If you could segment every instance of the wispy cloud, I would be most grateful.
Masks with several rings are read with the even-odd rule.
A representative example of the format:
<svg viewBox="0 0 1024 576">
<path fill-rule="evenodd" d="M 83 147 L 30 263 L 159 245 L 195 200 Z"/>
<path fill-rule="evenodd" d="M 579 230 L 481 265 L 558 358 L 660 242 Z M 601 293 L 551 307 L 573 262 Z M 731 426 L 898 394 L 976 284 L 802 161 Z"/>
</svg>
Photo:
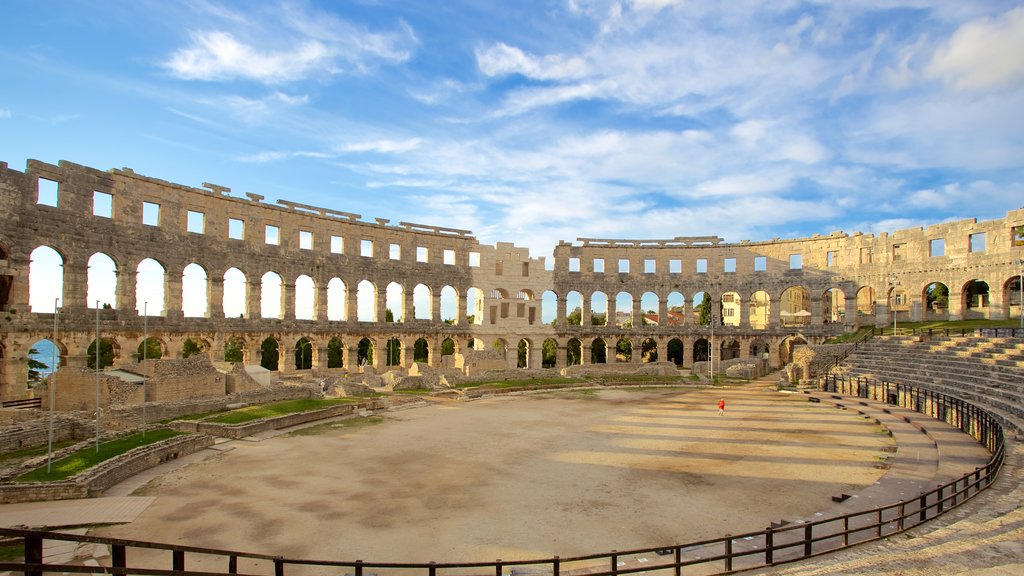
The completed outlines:
<svg viewBox="0 0 1024 576">
<path fill-rule="evenodd" d="M 1024 82 L 1024 59 L 1019 56 L 1024 53 L 1024 7 L 1017 7 L 995 18 L 984 18 L 967 23 L 960 27 L 950 39 L 939 47 L 927 71 L 932 76 L 939 77 L 958 90 L 1018 87 Z"/>
</svg>

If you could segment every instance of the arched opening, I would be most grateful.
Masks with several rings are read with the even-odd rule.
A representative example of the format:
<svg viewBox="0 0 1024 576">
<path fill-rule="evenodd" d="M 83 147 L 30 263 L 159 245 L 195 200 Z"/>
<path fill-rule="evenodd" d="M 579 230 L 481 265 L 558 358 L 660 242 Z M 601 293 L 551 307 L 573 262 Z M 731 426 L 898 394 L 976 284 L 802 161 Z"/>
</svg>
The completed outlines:
<svg viewBox="0 0 1024 576">
<path fill-rule="evenodd" d="M 591 357 L 590 364 L 602 364 L 606 363 L 608 354 L 607 353 L 607 346 L 605 342 L 602 338 L 597 338 L 592 341 L 591 348 Z"/>
<path fill-rule="evenodd" d="M 556 340 L 551 338 L 544 339 L 542 351 L 542 368 L 552 368 L 557 366 L 557 361 L 558 345 Z"/>
<path fill-rule="evenodd" d="M 136 311 L 141 316 L 163 316 L 165 312 L 165 268 L 154 259 L 146 258 L 139 263 L 136 270 Z"/>
<path fill-rule="evenodd" d="M 567 294 L 566 301 L 566 308 L 565 312 L 567 325 L 581 325 L 582 315 L 582 295 L 576 291 L 571 291 Z"/>
<path fill-rule="evenodd" d="M 845 294 L 839 288 L 830 288 L 824 292 L 822 299 L 823 315 L 822 315 L 824 323 L 843 323 L 845 319 Z"/>
<path fill-rule="evenodd" d="M 507 359 L 508 348 L 508 344 L 503 338 L 498 338 L 491 342 L 491 348 L 496 351 L 500 353 L 502 357 Z"/>
<path fill-rule="evenodd" d="M 664 319 L 659 318 L 659 300 L 656 294 L 652 292 L 646 292 L 641 295 L 640 306 L 641 304 L 641 325 L 660 325 L 664 323 Z"/>
<path fill-rule="evenodd" d="M 193 355 L 203 353 L 207 348 L 206 344 L 203 341 L 191 338 L 187 338 L 183 344 L 182 349 L 182 358 L 187 358 Z M 147 356 L 148 358 L 152 358 L 151 356 Z"/>
<path fill-rule="evenodd" d="M 360 367 L 374 365 L 374 346 L 372 341 L 368 338 L 363 337 L 359 342 L 357 349 L 357 362 Z"/>
<path fill-rule="evenodd" d="M 376 286 L 367 280 L 362 280 L 357 285 L 357 322 L 376 322 Z"/>
<path fill-rule="evenodd" d="M 798 286 L 794 286 L 786 289 L 781 296 L 780 318 L 782 326 L 787 327 L 796 327 L 809 325 L 812 315 L 810 300 L 810 295 L 808 291 L 802 287 Z"/>
<path fill-rule="evenodd" d="M 857 313 L 859 318 L 863 317 L 868 320 L 873 322 L 873 318 L 875 315 L 875 300 L 874 289 L 869 286 L 864 286 L 858 289 L 856 298 L 857 306 Z"/>
<path fill-rule="evenodd" d="M 440 291 L 440 313 L 442 322 L 446 324 L 454 325 L 458 323 L 458 294 L 454 287 L 445 284 Z"/>
<path fill-rule="evenodd" d="M 615 315 L 614 324 L 620 328 L 631 329 L 636 321 L 633 317 L 633 298 L 631 294 L 626 292 L 620 292 L 616 295 L 615 302 L 615 306 L 616 310 Z"/>
<path fill-rule="evenodd" d="M 641 343 L 641 361 L 644 363 L 651 362 L 655 362 L 659 360 L 658 356 L 657 343 L 653 338 L 646 338 Z"/>
<path fill-rule="evenodd" d="M 481 340 L 477 338 L 469 338 L 467 341 L 467 348 L 471 350 L 476 350 L 481 351 L 485 349 L 485 343 Z"/>
<path fill-rule="evenodd" d="M 694 342 L 693 347 L 693 356 L 694 362 L 705 362 L 709 360 L 711 347 L 709 341 L 703 337 Z"/>
<path fill-rule="evenodd" d="M 573 338 L 567 342 L 567 365 L 571 366 L 574 365 L 578 365 L 582 363 L 582 345 L 579 339 Z"/>
<path fill-rule="evenodd" d="M 800 336 L 789 336 L 780 343 L 779 350 L 779 360 L 782 365 L 786 365 L 792 362 L 794 350 L 798 346 L 807 344 L 807 340 Z"/>
<path fill-rule="evenodd" d="M 117 268 L 114 260 L 104 253 L 99 252 L 92 255 L 88 262 L 87 285 L 87 308 L 103 308 L 108 309 L 116 307 Z"/>
<path fill-rule="evenodd" d="M 314 281 L 309 275 L 299 275 L 295 281 L 295 293 L 294 312 L 296 320 L 316 320 L 316 286 Z"/>
<path fill-rule="evenodd" d="M 405 317 L 404 302 L 404 291 L 403 286 L 395 282 L 391 282 L 386 286 L 385 297 L 385 317 L 384 321 L 387 323 L 402 323 Z"/>
<path fill-rule="evenodd" d="M 632 352 L 633 346 L 631 341 L 627 337 L 623 337 L 616 341 L 615 354 L 612 362 L 630 362 L 632 359 Z"/>
<path fill-rule="evenodd" d="M 151 336 L 138 343 L 138 347 L 135 350 L 135 360 L 139 362 L 146 360 L 159 360 L 164 357 L 164 342 L 159 341 L 161 339 Z"/>
<path fill-rule="evenodd" d="M 32 313 L 54 313 L 56 307 L 63 306 L 64 264 L 64 259 L 57 251 L 48 246 L 39 246 L 30 253 L 29 274 L 29 288 L 30 308 Z"/>
<path fill-rule="evenodd" d="M 608 297 L 602 292 L 594 292 L 591 296 L 591 325 L 608 325 Z"/>
<path fill-rule="evenodd" d="M 279 343 L 274 339 L 268 336 L 261 344 L 260 350 L 261 350 L 260 366 L 271 371 L 277 371 L 279 367 Z"/>
<path fill-rule="evenodd" d="M 699 292 L 694 295 L 692 302 L 693 307 L 692 312 L 693 325 L 710 326 L 712 317 L 712 301 L 709 293 L 705 292 Z"/>
<path fill-rule="evenodd" d="M 420 363 L 429 363 L 429 346 L 427 340 L 421 337 L 414 342 L 413 361 Z"/>
<path fill-rule="evenodd" d="M 327 349 L 328 361 L 327 366 L 329 369 L 334 368 L 342 368 L 344 365 L 344 345 L 342 341 L 339 337 L 332 337 L 328 343 Z"/>
<path fill-rule="evenodd" d="M 247 279 L 245 274 L 239 269 L 232 267 L 225 272 L 223 279 L 223 311 L 225 318 L 244 318 L 248 315 L 247 298 Z"/>
<path fill-rule="evenodd" d="M 340 278 L 334 277 L 328 282 L 327 289 L 327 312 L 329 321 L 342 321 L 347 320 L 346 295 L 346 285 Z"/>
<path fill-rule="evenodd" d="M 432 294 L 430 288 L 423 284 L 418 284 L 414 287 L 413 294 L 414 318 L 418 320 L 431 320 L 433 316 L 432 305 Z"/>
<path fill-rule="evenodd" d="M 241 336 L 234 336 L 225 341 L 224 352 L 224 362 L 244 362 L 245 358 L 246 342 Z"/>
<path fill-rule="evenodd" d="M 740 343 L 734 339 L 723 341 L 720 346 L 720 360 L 722 361 L 740 358 Z"/>
<path fill-rule="evenodd" d="M 457 352 L 457 348 L 456 341 L 450 337 L 446 337 L 441 343 L 441 356 L 449 356 L 453 355 Z"/>
<path fill-rule="evenodd" d="M 674 363 L 677 366 L 684 366 L 685 350 L 683 342 L 678 338 L 673 338 L 667 343 L 666 352 L 667 360 Z"/>
<path fill-rule="evenodd" d="M 666 303 L 667 305 L 667 319 L 665 324 L 673 326 L 683 325 L 685 320 L 685 300 L 682 294 L 676 290 L 668 294 Z"/>
<path fill-rule="evenodd" d="M 264 273 L 261 279 L 261 318 L 282 318 L 282 281 L 281 276 L 274 272 L 269 271 Z"/>
<path fill-rule="evenodd" d="M 302 337 L 296 342 L 294 350 L 295 370 L 308 370 L 312 368 L 313 344 L 308 338 Z"/>
<path fill-rule="evenodd" d="M 925 303 L 926 307 L 924 314 L 926 320 L 948 320 L 949 302 L 949 292 L 948 288 L 944 283 L 938 282 L 932 282 L 927 285 L 923 291 L 922 298 Z"/>
<path fill-rule="evenodd" d="M 750 344 L 750 354 L 751 356 L 759 359 L 764 357 L 770 353 L 768 342 L 760 338 L 754 338 Z"/>
<path fill-rule="evenodd" d="M 27 381 L 29 387 L 34 387 L 41 383 L 62 364 L 62 357 L 66 355 L 58 344 L 54 343 L 52 339 L 41 339 L 30 346 L 28 354 Z M 4 357 L 0 353 L 0 358 Z"/>
<path fill-rule="evenodd" d="M 557 296 L 553 291 L 547 290 L 542 293 L 541 302 L 541 321 L 545 324 L 554 325 L 557 317 Z"/>
<path fill-rule="evenodd" d="M 962 305 L 964 312 L 964 319 L 976 319 L 988 317 L 989 296 L 989 287 L 987 282 L 975 279 L 965 284 L 962 290 Z"/>
<path fill-rule="evenodd" d="M 721 324 L 725 326 L 732 326 L 736 327 L 740 326 L 741 308 L 742 304 L 739 292 L 730 291 L 722 294 L 720 307 L 721 313 Z"/>
<path fill-rule="evenodd" d="M 100 338 L 99 355 L 100 369 L 113 365 L 115 359 L 117 355 L 116 345 L 115 341 L 109 338 Z M 97 341 L 94 339 L 90 344 L 87 350 L 87 367 L 90 369 L 96 369 L 97 355 Z"/>
<path fill-rule="evenodd" d="M 182 313 L 184 317 L 208 317 L 208 278 L 206 270 L 194 262 L 184 268 L 182 276 Z"/>
<path fill-rule="evenodd" d="M 10 303 L 10 293 L 13 282 L 13 276 L 10 274 L 0 274 L 0 310 L 6 310 Z M 9 261 L 9 250 L 4 246 L 0 244 L 0 261 Z"/>
<path fill-rule="evenodd" d="M 521 339 L 517 345 L 517 368 L 529 368 L 530 354 L 530 345 L 529 341 L 525 339 Z"/>
<path fill-rule="evenodd" d="M 763 330 L 767 328 L 770 320 L 770 295 L 765 291 L 759 290 L 753 293 L 749 302 L 748 315 L 749 324 L 752 329 Z"/>
<path fill-rule="evenodd" d="M 386 366 L 390 367 L 401 366 L 402 345 L 400 340 L 396 338 L 391 338 L 386 341 Z"/>
<path fill-rule="evenodd" d="M 483 323 L 484 316 L 483 311 L 483 305 L 482 290 L 471 286 L 466 293 L 466 301 L 467 323 L 479 325 Z"/>
<path fill-rule="evenodd" d="M 1021 284 L 1020 275 L 1012 277 L 1004 283 L 1003 287 L 1004 317 L 1008 319 L 1015 317 L 1020 318 L 1022 313 L 1022 304 Z"/>
</svg>

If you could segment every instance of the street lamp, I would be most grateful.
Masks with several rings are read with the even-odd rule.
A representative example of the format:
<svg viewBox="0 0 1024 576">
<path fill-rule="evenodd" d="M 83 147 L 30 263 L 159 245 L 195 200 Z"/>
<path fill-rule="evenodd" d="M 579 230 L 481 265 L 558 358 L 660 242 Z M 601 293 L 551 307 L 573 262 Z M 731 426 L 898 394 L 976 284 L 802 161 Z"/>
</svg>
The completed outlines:
<svg viewBox="0 0 1024 576">
<path fill-rule="evenodd" d="M 892 287 L 892 296 L 891 300 L 892 304 L 893 324 L 893 334 L 895 337 L 897 328 L 896 327 L 896 287 L 898 284 L 898 277 L 894 274 L 889 277 L 889 281 Z"/>
</svg>

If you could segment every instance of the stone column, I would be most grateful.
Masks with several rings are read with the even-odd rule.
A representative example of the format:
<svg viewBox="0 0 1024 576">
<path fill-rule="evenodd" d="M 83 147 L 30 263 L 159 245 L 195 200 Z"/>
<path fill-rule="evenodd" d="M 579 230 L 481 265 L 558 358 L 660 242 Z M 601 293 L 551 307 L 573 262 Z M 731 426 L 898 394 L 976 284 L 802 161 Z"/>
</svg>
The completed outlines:
<svg viewBox="0 0 1024 576">
<path fill-rule="evenodd" d="M 207 289 L 208 293 L 207 304 L 207 318 L 225 318 L 223 304 L 224 294 L 223 275 L 212 277 L 207 277 Z"/>
<path fill-rule="evenodd" d="M 350 287 L 346 286 L 344 307 L 345 309 L 345 321 L 353 324 L 358 322 L 358 291 L 355 286 Z"/>
<path fill-rule="evenodd" d="M 686 367 L 692 368 L 694 363 L 693 346 L 695 339 L 688 337 L 681 337 L 683 352 L 683 365 Z"/>
<path fill-rule="evenodd" d="M 591 364 L 592 348 L 591 343 L 588 341 L 581 340 L 581 356 L 580 361 L 581 365 L 587 365 Z"/>
<path fill-rule="evenodd" d="M 403 289 L 401 308 L 401 314 L 402 322 L 407 323 L 411 322 L 415 320 L 415 308 L 413 291 Z"/>
<path fill-rule="evenodd" d="M 329 318 L 328 311 L 327 282 L 320 282 L 315 284 L 314 293 L 314 304 L 313 308 L 314 320 L 322 322 L 327 322 Z"/>
<path fill-rule="evenodd" d="M 563 328 L 567 325 L 566 318 L 566 313 L 565 309 L 567 305 L 567 298 L 563 296 L 556 296 L 556 328 Z"/>
<path fill-rule="evenodd" d="M 316 346 L 314 349 L 312 367 L 314 370 L 321 371 L 328 369 L 329 355 L 329 351 L 325 342 L 322 346 Z"/>
<path fill-rule="evenodd" d="M 431 290 L 430 296 L 431 308 L 431 312 L 430 316 L 432 324 L 439 324 L 441 321 L 441 312 L 440 307 L 441 299 L 440 290 Z"/>
<path fill-rule="evenodd" d="M 1003 291 L 1001 285 L 997 286 L 994 283 L 990 285 L 988 311 L 988 319 L 995 320 L 1000 320 L 1005 319 L 1005 310 L 1003 304 Z M 992 289 L 994 285 L 996 289 Z"/>
<path fill-rule="evenodd" d="M 164 316 L 169 319 L 179 319 L 183 317 L 182 270 L 177 268 L 173 269 L 168 268 L 165 272 L 164 280 L 165 288 L 165 298 L 166 306 L 164 312 Z"/>
<path fill-rule="evenodd" d="M 281 301 L 281 308 L 279 317 L 288 320 L 292 320 L 296 319 L 295 309 L 296 299 L 296 293 L 294 279 L 287 281 L 282 280 Z"/>
<path fill-rule="evenodd" d="M 634 297 L 632 301 L 632 308 L 631 312 L 632 316 L 631 322 L 634 330 L 643 326 L 643 312 L 640 298 Z"/>
<path fill-rule="evenodd" d="M 606 314 L 607 322 L 607 326 L 615 326 L 617 325 L 615 321 L 617 313 L 616 297 L 613 295 L 606 294 L 607 298 Z"/>
<path fill-rule="evenodd" d="M 386 316 L 386 290 L 377 289 L 375 293 L 375 322 L 381 323 L 385 322 Z"/>
<path fill-rule="evenodd" d="M 664 327 L 668 326 L 668 306 L 667 297 L 663 296 L 659 296 L 658 305 L 658 323 L 660 327 Z"/>
<path fill-rule="evenodd" d="M 556 359 L 556 363 L 555 368 L 560 369 L 564 368 L 568 366 L 568 349 L 567 344 L 559 342 L 557 346 Z"/>
<path fill-rule="evenodd" d="M 543 340 L 539 343 L 531 341 L 531 342 L 528 348 L 528 360 L 527 364 L 529 369 L 538 369 L 543 367 Z"/>
<path fill-rule="evenodd" d="M 261 281 L 254 282 L 247 277 L 246 282 L 246 303 L 244 317 L 250 319 L 256 319 L 261 318 Z"/>
<path fill-rule="evenodd" d="M 592 292 L 590 296 L 581 294 L 581 326 L 590 326 L 592 311 Z"/>
<path fill-rule="evenodd" d="M 116 308 L 123 311 L 131 313 L 137 311 L 136 300 L 136 293 L 137 273 L 129 268 L 125 267 L 118 271 L 116 290 Z"/>
</svg>

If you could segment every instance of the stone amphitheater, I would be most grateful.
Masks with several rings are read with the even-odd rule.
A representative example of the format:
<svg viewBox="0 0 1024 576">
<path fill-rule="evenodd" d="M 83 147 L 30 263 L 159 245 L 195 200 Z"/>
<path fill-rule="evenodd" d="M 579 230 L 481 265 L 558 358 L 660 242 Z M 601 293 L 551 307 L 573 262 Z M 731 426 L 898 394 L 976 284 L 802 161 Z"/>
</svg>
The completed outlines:
<svg viewBox="0 0 1024 576">
<path fill-rule="evenodd" d="M 838 232 L 808 238 L 728 243 L 715 236 L 639 240 L 582 238 L 555 246 L 550 260 L 511 243 L 481 244 L 470 231 L 380 219 L 285 201 L 269 204 L 259 194 L 232 195 L 228 187 L 205 183 L 199 189 L 140 175 L 127 168 L 103 171 L 63 161 L 55 165 L 30 159 L 24 172 L 0 165 L 0 307 L 5 311 L 0 339 L 0 425 L 24 421 L 11 406 L 49 406 L 44 387 L 30 382 L 30 349 L 50 339 L 59 357 L 57 411 L 103 411 L 105 428 L 134 427 L 141 404 L 173 417 L 203 402 L 219 406 L 246 394 L 270 396 L 279 382 L 348 380 L 391 389 L 404 382 L 431 388 L 478 377 L 501 378 L 583 373 L 589 368 L 625 374 L 657 373 L 669 368 L 755 377 L 777 368 L 808 385 L 823 374 L 901 382 L 961 399 L 988 410 L 1008 431 L 1005 463 L 995 485 L 948 514 L 899 536 L 763 573 L 782 574 L 1024 574 L 1024 478 L 1020 431 L 1024 429 L 1024 338 L 1014 336 L 924 334 L 878 337 L 839 353 L 821 344 L 828 338 L 866 326 L 889 326 L 896 320 L 1006 319 L 1020 317 L 1019 241 L 1024 208 L 990 221 L 966 220 L 876 235 Z M 46 308 L 33 298 L 32 278 L 56 282 L 59 307 Z M 109 346 L 101 394 L 93 397 L 91 352 Z M 36 268 L 40 248 L 54 252 L 60 264 L 46 276 Z M 96 296 L 104 282 L 95 275 L 108 264 L 113 276 L 108 293 Z M 17 437 L 22 446 L 40 444 L 39 429 Z M 143 287 L 155 269 L 157 290 Z M 83 435 L 69 419 L 67 436 Z"/>
</svg>

